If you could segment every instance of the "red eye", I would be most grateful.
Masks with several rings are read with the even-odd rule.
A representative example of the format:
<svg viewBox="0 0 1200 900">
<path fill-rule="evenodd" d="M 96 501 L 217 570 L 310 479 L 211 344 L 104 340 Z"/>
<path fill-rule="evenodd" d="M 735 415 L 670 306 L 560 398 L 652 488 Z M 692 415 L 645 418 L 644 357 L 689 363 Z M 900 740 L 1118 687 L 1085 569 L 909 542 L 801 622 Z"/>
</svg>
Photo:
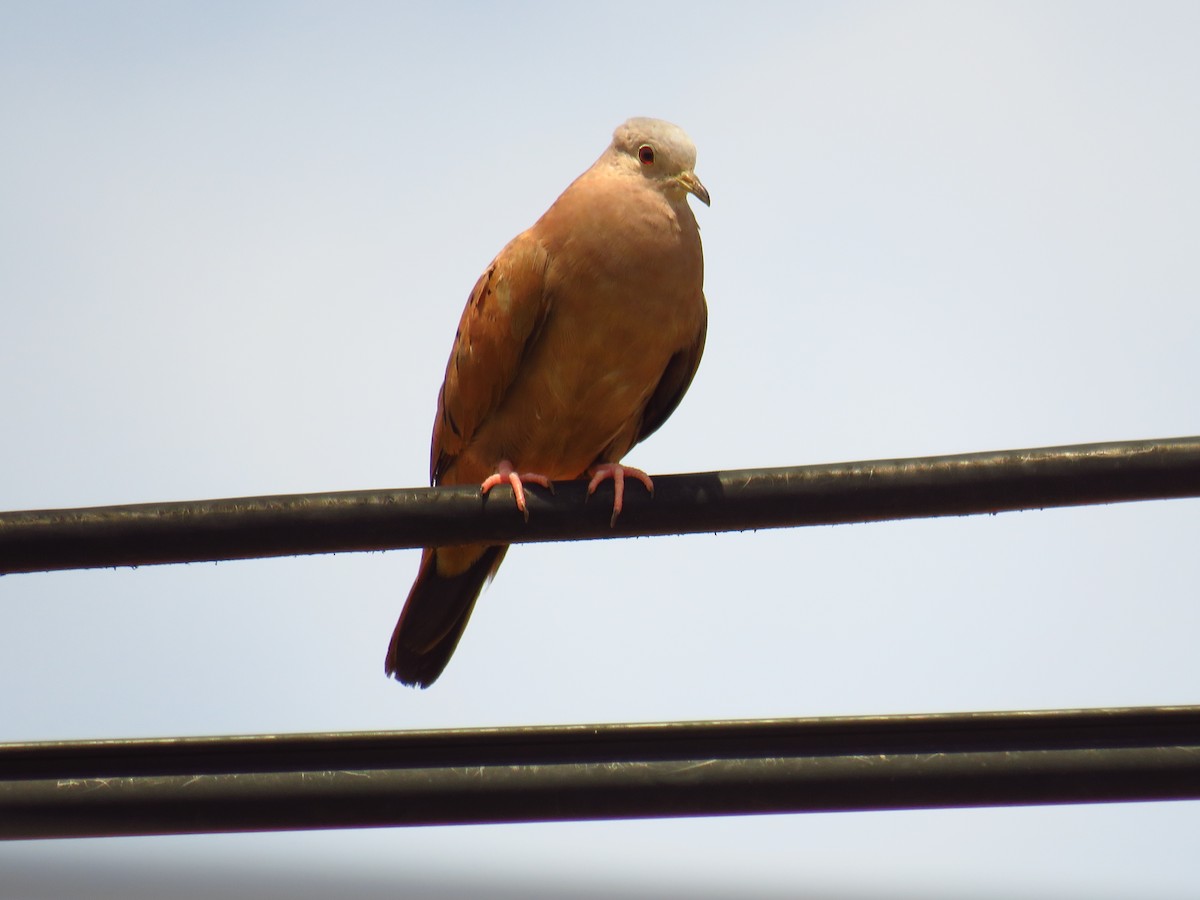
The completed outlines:
<svg viewBox="0 0 1200 900">
<path fill-rule="evenodd" d="M 654 149 L 649 144 L 643 144 L 638 149 L 638 158 L 642 164 L 648 166 L 653 164 L 655 159 Z"/>
</svg>

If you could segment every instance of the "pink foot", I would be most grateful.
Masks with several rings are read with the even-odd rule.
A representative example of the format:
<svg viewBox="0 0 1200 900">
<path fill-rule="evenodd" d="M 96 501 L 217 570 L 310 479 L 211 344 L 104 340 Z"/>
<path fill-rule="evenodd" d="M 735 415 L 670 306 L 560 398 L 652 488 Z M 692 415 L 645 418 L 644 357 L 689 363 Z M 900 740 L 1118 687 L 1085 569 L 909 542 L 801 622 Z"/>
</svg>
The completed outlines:
<svg viewBox="0 0 1200 900">
<path fill-rule="evenodd" d="M 486 479 L 481 485 L 481 493 L 486 495 L 492 488 L 505 483 L 511 484 L 517 508 L 521 511 L 526 521 L 529 519 L 523 482 L 537 484 L 548 489 L 553 493 L 553 487 L 550 479 L 545 476 L 535 473 L 526 473 L 518 474 L 508 460 L 501 460 L 497 466 L 497 472 Z"/>
<path fill-rule="evenodd" d="M 639 469 L 622 465 L 618 463 L 604 463 L 592 467 L 587 471 L 592 477 L 588 486 L 587 493 L 589 497 L 604 480 L 611 478 L 614 486 L 614 495 L 613 512 L 610 521 L 610 527 L 614 526 L 623 506 L 624 481 L 627 476 L 641 482 L 652 495 L 653 491 L 653 481 L 647 473 Z"/>
</svg>

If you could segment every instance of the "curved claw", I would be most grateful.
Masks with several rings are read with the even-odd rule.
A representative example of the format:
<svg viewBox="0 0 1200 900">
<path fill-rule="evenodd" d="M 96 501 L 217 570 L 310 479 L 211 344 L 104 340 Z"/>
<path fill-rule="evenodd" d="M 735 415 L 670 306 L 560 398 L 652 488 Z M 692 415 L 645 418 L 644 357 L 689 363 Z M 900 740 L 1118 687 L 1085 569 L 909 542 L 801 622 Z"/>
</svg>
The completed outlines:
<svg viewBox="0 0 1200 900">
<path fill-rule="evenodd" d="M 517 508 L 521 511 L 526 522 L 529 518 L 524 489 L 525 482 L 539 485 L 548 489 L 553 493 L 553 486 L 549 478 L 537 473 L 526 473 L 518 474 L 508 460 L 501 460 L 497 466 L 497 471 L 482 482 L 481 487 L 481 493 L 485 495 L 494 487 L 504 483 L 511 484 Z"/>
<path fill-rule="evenodd" d="M 587 489 L 588 496 L 592 495 L 600 484 L 607 479 L 612 479 L 614 488 L 614 496 L 613 511 L 610 521 L 610 527 L 614 526 L 617 519 L 623 507 L 623 499 L 625 478 L 629 477 L 641 482 L 652 496 L 654 491 L 652 478 L 642 470 L 617 463 L 604 463 L 592 467 L 587 473 L 592 476 Z"/>
</svg>

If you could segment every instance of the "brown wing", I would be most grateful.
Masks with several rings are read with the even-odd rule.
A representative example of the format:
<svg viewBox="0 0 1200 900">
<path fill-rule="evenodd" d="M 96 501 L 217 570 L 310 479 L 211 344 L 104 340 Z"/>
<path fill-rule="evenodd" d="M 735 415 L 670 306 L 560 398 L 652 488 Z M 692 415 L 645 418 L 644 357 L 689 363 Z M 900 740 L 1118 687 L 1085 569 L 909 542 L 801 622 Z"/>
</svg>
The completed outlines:
<svg viewBox="0 0 1200 900">
<path fill-rule="evenodd" d="M 482 422 L 494 411 L 513 382 L 522 360 L 542 329 L 549 305 L 545 290 L 545 274 L 549 259 L 545 249 L 526 232 L 505 247 L 475 284 L 462 315 L 439 397 L 431 447 L 430 482 L 437 484 L 463 448 L 468 445 Z"/>
<path fill-rule="evenodd" d="M 633 444 L 641 442 L 659 428 L 676 409 L 690 385 L 698 368 L 705 344 L 707 324 L 707 308 L 701 297 L 702 313 L 698 334 L 692 345 L 676 353 L 670 360 L 643 412 L 642 420 Z"/>
</svg>

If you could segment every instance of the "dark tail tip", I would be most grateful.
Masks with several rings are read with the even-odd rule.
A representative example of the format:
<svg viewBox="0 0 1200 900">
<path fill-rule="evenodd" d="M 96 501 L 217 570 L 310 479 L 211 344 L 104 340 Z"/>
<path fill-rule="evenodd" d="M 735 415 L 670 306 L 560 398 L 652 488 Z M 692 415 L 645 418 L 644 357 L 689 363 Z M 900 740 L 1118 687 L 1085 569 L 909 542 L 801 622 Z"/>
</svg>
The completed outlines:
<svg viewBox="0 0 1200 900">
<path fill-rule="evenodd" d="M 485 583 L 502 561 L 506 546 L 489 547 L 462 573 L 447 578 L 436 573 L 435 552 L 426 551 L 419 571 L 392 636 L 385 662 L 385 673 L 407 685 L 424 688 L 434 683 L 446 667 L 464 631 L 475 603 Z"/>
</svg>

